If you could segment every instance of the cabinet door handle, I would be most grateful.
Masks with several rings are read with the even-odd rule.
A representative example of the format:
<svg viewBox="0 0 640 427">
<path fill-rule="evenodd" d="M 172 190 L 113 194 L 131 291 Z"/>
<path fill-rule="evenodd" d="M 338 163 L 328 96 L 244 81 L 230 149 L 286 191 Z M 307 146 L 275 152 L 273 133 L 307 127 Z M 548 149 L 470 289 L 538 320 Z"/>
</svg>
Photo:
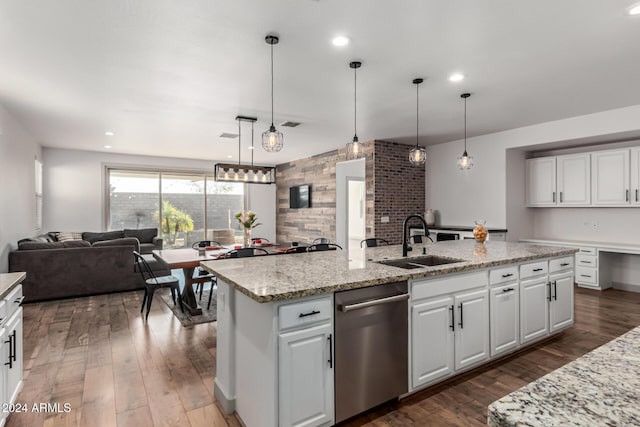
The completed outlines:
<svg viewBox="0 0 640 427">
<path fill-rule="evenodd" d="M 635 192 L 635 201 L 638 202 L 639 200 L 639 189 L 636 189 Z"/>
<path fill-rule="evenodd" d="M 328 337 L 329 347 L 329 360 L 328 358 L 329 367 L 331 368 L 333 367 L 333 363 L 332 354 L 333 353 L 332 348 L 332 336 L 330 333 Z"/>
<path fill-rule="evenodd" d="M 313 311 L 306 313 L 301 313 L 299 314 L 299 318 L 303 318 L 309 316 L 315 315 L 316 314 L 320 314 L 320 311 L 314 310 Z"/>
<path fill-rule="evenodd" d="M 9 365 L 10 370 L 13 366 L 13 338 L 11 335 L 8 340 L 4 342 L 9 344 L 9 361 L 4 363 L 4 365 Z"/>
<path fill-rule="evenodd" d="M 25 298 L 23 295 L 22 297 L 18 298 L 17 297 L 14 301 L 14 303 L 21 305 Z"/>
<path fill-rule="evenodd" d="M 548 292 L 548 298 L 547 296 L 548 301 L 551 301 L 552 299 L 551 282 L 547 282 Z"/>
<path fill-rule="evenodd" d="M 627 188 L 626 192 L 625 201 L 627 201 L 628 203 L 629 199 L 629 191 Z"/>
<path fill-rule="evenodd" d="M 563 193 L 562 190 L 559 194 L 559 200 L 561 204 L 563 201 Z"/>
<path fill-rule="evenodd" d="M 571 264 L 569 263 L 561 263 L 560 265 L 561 267 L 568 266 Z"/>
<path fill-rule="evenodd" d="M 532 272 L 536 272 L 541 271 L 544 269 L 542 268 L 536 268 L 532 270 L 534 271 Z"/>
<path fill-rule="evenodd" d="M 556 201 L 556 193 L 555 190 L 552 194 L 552 200 L 554 204 Z"/>
<path fill-rule="evenodd" d="M 514 291 L 514 288 L 506 288 L 505 290 L 504 288 L 502 292 L 504 293 L 512 291 Z"/>
<path fill-rule="evenodd" d="M 450 327 L 452 331 L 455 331 L 455 320 L 454 307 L 452 304 L 449 308 L 451 315 L 451 323 Z"/>
<path fill-rule="evenodd" d="M 582 263 L 591 264 L 591 261 L 589 261 L 581 260 L 580 262 Z"/>
<path fill-rule="evenodd" d="M 462 330 L 463 328 L 463 303 L 461 303 L 459 304 L 460 314 L 460 322 L 458 324 Z"/>
<path fill-rule="evenodd" d="M 555 297 L 553 297 L 556 302 L 557 300 L 557 281 L 554 280 L 553 282 L 554 296 Z"/>
<path fill-rule="evenodd" d="M 513 273 L 509 273 L 508 274 L 504 274 L 503 273 L 502 278 L 505 278 L 513 276 Z"/>
<path fill-rule="evenodd" d="M 590 278 L 593 276 L 589 275 L 582 274 L 579 276 L 583 277 L 587 277 Z"/>
</svg>

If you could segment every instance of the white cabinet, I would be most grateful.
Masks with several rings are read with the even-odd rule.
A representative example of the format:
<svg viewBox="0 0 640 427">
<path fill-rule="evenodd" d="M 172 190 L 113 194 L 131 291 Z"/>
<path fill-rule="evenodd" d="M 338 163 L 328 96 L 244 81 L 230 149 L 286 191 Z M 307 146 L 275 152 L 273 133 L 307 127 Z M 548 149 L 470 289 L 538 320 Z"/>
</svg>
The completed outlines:
<svg viewBox="0 0 640 427">
<path fill-rule="evenodd" d="M 6 402 L 15 402 L 18 394 L 22 387 L 23 343 L 23 332 L 22 307 L 19 308 L 8 321 L 5 326 L 6 331 L 4 359 L 5 368 Z"/>
<path fill-rule="evenodd" d="M 631 158 L 631 205 L 640 205 L 640 147 L 636 148 L 632 148 L 630 152 Z"/>
<path fill-rule="evenodd" d="M 279 426 L 316 426 L 330 423 L 333 419 L 333 357 L 331 353 L 332 327 L 330 323 L 326 323 L 319 325 L 281 334 L 278 341 L 279 351 L 279 369 L 278 373 L 279 385 Z"/>
<path fill-rule="evenodd" d="M 591 200 L 590 163 L 590 153 L 577 154 L 557 156 L 557 199 L 558 205 L 574 206 L 585 205 L 589 205 Z"/>
<path fill-rule="evenodd" d="M 460 275 L 438 279 L 416 281 L 412 284 L 411 331 L 411 371 L 412 389 L 432 383 L 445 378 L 460 370 L 467 369 L 489 358 L 489 314 L 488 310 L 487 271 Z"/>
<path fill-rule="evenodd" d="M 548 301 L 549 287 L 547 274 L 533 279 L 520 281 L 520 308 L 521 316 L 520 321 L 521 331 L 520 338 L 521 344 L 523 344 L 536 340 L 548 335 L 549 331 L 549 308 Z"/>
<path fill-rule="evenodd" d="M 527 206 L 535 207 L 552 206 L 556 206 L 556 157 L 545 157 L 526 160 L 527 187 L 526 194 Z"/>
<path fill-rule="evenodd" d="M 574 323 L 574 275 L 572 270 L 555 274 L 550 274 L 549 278 L 550 282 L 550 299 L 549 303 L 550 309 L 550 332 L 552 333 L 570 326 Z"/>
<path fill-rule="evenodd" d="M 488 294 L 486 289 L 475 291 L 456 295 L 454 299 L 456 310 L 455 351 L 455 369 L 460 370 L 474 365 L 484 360 L 489 358 L 489 311 Z"/>
<path fill-rule="evenodd" d="M 519 346 L 519 325 L 520 321 L 519 316 L 519 288 L 518 281 L 516 280 L 490 289 L 490 334 L 491 356 L 494 356 L 514 350 Z"/>
<path fill-rule="evenodd" d="M 594 205 L 605 205 L 609 206 L 624 205 L 630 205 L 630 149 L 622 149 L 620 150 L 609 150 L 596 152 L 592 152 L 592 201 Z"/>
<path fill-rule="evenodd" d="M 412 386 L 415 387 L 434 382 L 434 380 L 451 375 L 454 371 L 454 314 L 453 297 L 445 296 L 412 306 Z"/>
</svg>

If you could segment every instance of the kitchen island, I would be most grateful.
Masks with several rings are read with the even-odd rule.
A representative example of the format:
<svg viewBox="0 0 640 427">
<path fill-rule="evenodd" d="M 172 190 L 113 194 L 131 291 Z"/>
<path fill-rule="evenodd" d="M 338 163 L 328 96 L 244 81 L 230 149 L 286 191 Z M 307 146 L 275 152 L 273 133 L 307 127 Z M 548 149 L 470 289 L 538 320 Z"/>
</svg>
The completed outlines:
<svg viewBox="0 0 640 427">
<path fill-rule="evenodd" d="M 227 412 L 236 411 L 247 426 L 305 425 L 334 425 L 334 366 L 342 361 L 334 359 L 334 293 L 392 283 L 408 282 L 409 300 L 407 308 L 409 364 L 406 395 L 412 393 L 565 329 L 573 324 L 573 274 L 575 249 L 506 242 L 489 242 L 482 244 L 467 240 L 414 246 L 408 261 L 431 256 L 450 259 L 451 263 L 407 269 L 381 263 L 401 258 L 401 246 L 395 246 L 355 249 L 349 252 L 333 251 L 223 260 L 203 262 L 202 266 L 218 277 L 216 398 Z"/>
</svg>

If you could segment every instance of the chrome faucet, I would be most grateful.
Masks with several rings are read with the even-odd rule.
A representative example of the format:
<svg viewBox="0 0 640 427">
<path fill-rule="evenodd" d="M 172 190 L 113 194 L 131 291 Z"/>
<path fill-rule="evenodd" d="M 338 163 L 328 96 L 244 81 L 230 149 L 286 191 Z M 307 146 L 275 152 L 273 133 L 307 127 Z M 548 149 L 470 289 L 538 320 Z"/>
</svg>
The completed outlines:
<svg viewBox="0 0 640 427">
<path fill-rule="evenodd" d="M 428 236 L 429 232 L 426 222 L 422 216 L 418 214 L 413 214 L 406 217 L 403 222 L 402 245 L 402 256 L 406 258 L 408 251 L 412 250 L 408 243 L 407 234 L 407 225 L 410 219 L 414 218 L 419 219 L 422 223 L 425 231 L 425 235 Z"/>
</svg>

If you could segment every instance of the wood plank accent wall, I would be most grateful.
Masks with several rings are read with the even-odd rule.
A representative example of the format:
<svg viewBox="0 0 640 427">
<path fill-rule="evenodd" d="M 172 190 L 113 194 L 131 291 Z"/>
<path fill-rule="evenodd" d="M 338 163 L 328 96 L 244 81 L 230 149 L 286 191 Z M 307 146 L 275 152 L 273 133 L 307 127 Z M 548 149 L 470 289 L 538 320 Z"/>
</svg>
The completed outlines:
<svg viewBox="0 0 640 427">
<path fill-rule="evenodd" d="M 277 201 L 276 224 L 277 242 L 288 242 L 295 241 L 307 243 L 318 237 L 326 237 L 334 241 L 336 237 L 336 164 L 346 160 L 346 149 L 341 149 L 298 160 L 276 166 L 276 193 Z M 366 215 L 367 233 L 373 233 L 374 204 L 373 173 L 373 159 L 374 141 L 365 142 L 365 168 L 367 189 L 366 200 L 367 210 Z M 289 209 L 289 188 L 308 183 L 311 187 L 311 208 L 299 209 Z"/>
<path fill-rule="evenodd" d="M 318 237 L 327 237 L 334 241 L 336 236 L 336 163 L 346 160 L 345 149 L 333 151 L 279 165 L 276 168 L 277 201 L 276 232 L 278 242 L 309 242 Z M 381 237 L 393 244 L 401 244 L 402 221 L 409 213 L 423 213 L 425 208 L 425 168 L 411 165 L 408 159 L 409 152 L 412 146 L 384 141 L 370 141 L 365 143 L 366 203 L 366 237 Z M 310 183 L 312 195 L 312 207 L 307 209 L 289 209 L 289 187 Z M 381 216 L 388 216 L 390 221 L 386 223 L 381 223 Z"/>
<path fill-rule="evenodd" d="M 375 212 L 375 237 L 386 239 L 392 244 L 402 244 L 402 222 L 406 216 L 417 213 L 424 216 L 425 204 L 425 166 L 413 166 L 409 161 L 409 153 L 413 146 L 385 141 L 375 141 L 375 194 L 374 198 Z M 381 223 L 382 216 L 389 216 L 389 223 Z"/>
</svg>

